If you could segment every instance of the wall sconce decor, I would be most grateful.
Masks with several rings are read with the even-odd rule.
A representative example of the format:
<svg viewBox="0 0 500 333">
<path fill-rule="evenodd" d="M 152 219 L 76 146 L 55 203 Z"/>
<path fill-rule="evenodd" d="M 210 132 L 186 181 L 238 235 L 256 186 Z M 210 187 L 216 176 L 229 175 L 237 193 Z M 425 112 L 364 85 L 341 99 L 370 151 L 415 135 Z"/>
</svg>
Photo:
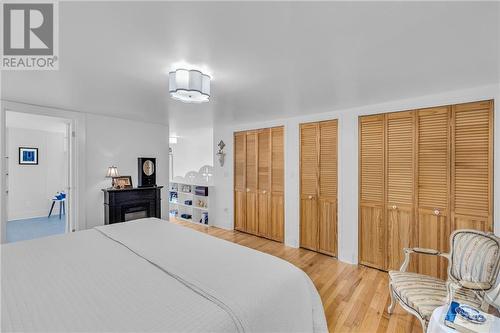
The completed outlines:
<svg viewBox="0 0 500 333">
<path fill-rule="evenodd" d="M 220 142 L 218 144 L 219 149 L 216 154 L 218 157 L 218 158 L 221 168 L 224 164 L 225 157 L 226 153 L 223 150 L 226 145 L 225 144 L 221 139 Z"/>
</svg>

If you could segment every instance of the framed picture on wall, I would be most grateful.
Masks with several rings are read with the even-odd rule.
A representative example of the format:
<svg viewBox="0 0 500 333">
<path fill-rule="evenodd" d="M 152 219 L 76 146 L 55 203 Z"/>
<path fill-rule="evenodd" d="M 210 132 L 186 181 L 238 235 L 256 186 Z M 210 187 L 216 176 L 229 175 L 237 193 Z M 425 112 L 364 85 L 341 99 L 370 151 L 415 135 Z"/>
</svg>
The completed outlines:
<svg viewBox="0 0 500 333">
<path fill-rule="evenodd" d="M 19 147 L 19 164 L 22 165 L 38 165 L 38 148 L 23 147 Z"/>
</svg>

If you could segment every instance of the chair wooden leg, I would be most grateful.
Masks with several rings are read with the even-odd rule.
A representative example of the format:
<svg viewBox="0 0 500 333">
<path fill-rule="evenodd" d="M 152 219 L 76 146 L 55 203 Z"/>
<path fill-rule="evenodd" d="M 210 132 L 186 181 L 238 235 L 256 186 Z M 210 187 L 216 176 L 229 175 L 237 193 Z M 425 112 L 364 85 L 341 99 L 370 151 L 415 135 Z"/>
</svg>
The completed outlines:
<svg viewBox="0 0 500 333">
<path fill-rule="evenodd" d="M 391 299 L 391 303 L 388 308 L 388 313 L 391 314 L 393 313 L 394 307 L 396 303 L 396 302 L 393 289 L 391 283 L 389 283 L 389 291 Z"/>
<path fill-rule="evenodd" d="M 490 305 L 485 301 L 483 301 L 480 307 L 480 308 L 482 311 L 487 313 L 489 310 Z"/>
<path fill-rule="evenodd" d="M 422 327 L 423 333 L 426 333 L 427 329 L 427 323 L 424 319 L 420 318 L 419 319 Z"/>
<path fill-rule="evenodd" d="M 53 201 L 50 209 L 48 217 L 50 218 L 52 212 L 55 204 L 55 201 Z"/>
<path fill-rule="evenodd" d="M 58 202 L 60 203 L 59 212 L 59 219 L 61 219 L 62 210 L 62 206 L 63 202 L 62 201 Z"/>
</svg>

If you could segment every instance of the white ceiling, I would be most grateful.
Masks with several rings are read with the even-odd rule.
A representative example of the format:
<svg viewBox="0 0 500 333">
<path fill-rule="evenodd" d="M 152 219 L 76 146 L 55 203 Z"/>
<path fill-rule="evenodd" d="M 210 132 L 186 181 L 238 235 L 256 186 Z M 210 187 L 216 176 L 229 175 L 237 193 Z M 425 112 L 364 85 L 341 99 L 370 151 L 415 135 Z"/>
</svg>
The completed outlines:
<svg viewBox="0 0 500 333">
<path fill-rule="evenodd" d="M 60 71 L 3 72 L 2 95 L 6 99 L 96 113 L 101 113 L 162 123 L 168 116 L 173 130 L 188 126 L 212 126 L 212 120 L 245 122 L 332 110 L 499 82 L 499 3 L 493 2 L 387 2 L 249 3 L 162 3 L 158 2 L 134 3 L 60 2 Z M 168 98 L 168 81 L 166 70 L 181 60 L 209 68 L 214 76 L 211 102 L 204 105 L 187 105 Z"/>
<path fill-rule="evenodd" d="M 6 114 L 6 127 L 11 128 L 17 128 L 30 129 L 51 132 L 61 133 L 65 134 L 66 133 L 68 121 L 64 119 L 60 118 L 44 116 L 18 112 L 8 111 Z"/>
</svg>

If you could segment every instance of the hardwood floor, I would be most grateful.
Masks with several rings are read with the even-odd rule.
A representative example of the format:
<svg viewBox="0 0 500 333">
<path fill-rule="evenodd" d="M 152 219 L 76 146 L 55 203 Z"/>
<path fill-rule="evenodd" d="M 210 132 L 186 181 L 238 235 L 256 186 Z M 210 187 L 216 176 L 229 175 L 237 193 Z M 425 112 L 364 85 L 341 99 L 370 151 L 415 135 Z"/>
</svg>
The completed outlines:
<svg viewBox="0 0 500 333">
<path fill-rule="evenodd" d="M 343 263 L 331 257 L 312 251 L 287 247 L 280 243 L 237 231 L 229 231 L 214 227 L 209 227 L 178 221 L 178 223 L 211 235 L 279 257 L 290 262 L 300 268 L 310 276 L 321 296 L 330 332 L 422 332 L 420 324 L 414 317 L 397 306 L 394 313 L 389 316 L 386 309 L 390 303 L 390 299 L 388 291 L 388 277 L 387 273 L 371 268 Z"/>
</svg>

